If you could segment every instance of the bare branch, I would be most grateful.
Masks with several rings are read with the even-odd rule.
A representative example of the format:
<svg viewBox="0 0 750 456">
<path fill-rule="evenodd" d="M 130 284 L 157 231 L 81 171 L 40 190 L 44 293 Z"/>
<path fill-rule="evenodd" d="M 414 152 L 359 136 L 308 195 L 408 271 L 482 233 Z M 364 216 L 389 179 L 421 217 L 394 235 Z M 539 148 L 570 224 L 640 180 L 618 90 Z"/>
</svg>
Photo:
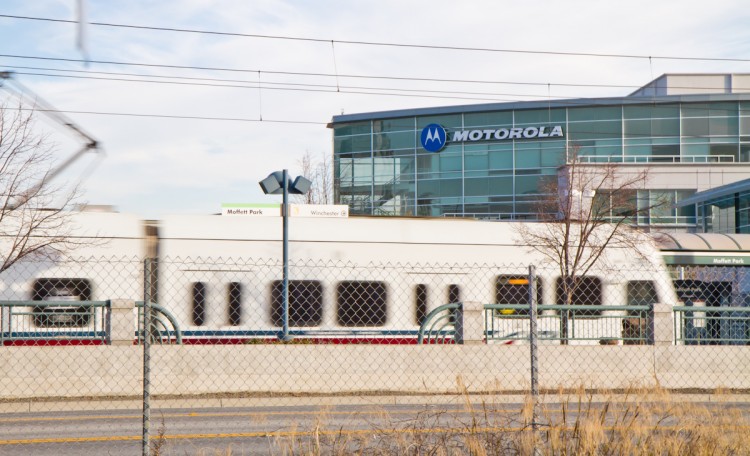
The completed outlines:
<svg viewBox="0 0 750 456">
<path fill-rule="evenodd" d="M 321 153 L 319 160 L 314 159 L 310 152 L 306 152 L 298 162 L 300 169 L 300 174 L 306 177 L 312 181 L 312 185 L 306 194 L 296 196 L 295 201 L 305 204 L 332 204 L 333 198 L 333 173 L 330 156 Z"/>
<path fill-rule="evenodd" d="M 19 107 L 0 105 L 0 273 L 21 259 L 35 257 L 49 257 L 68 252 L 82 243 L 71 236 L 69 221 L 71 214 L 67 209 L 78 198 L 78 191 L 63 192 L 63 188 L 50 183 L 53 160 L 52 149 L 44 136 L 35 132 L 33 118 L 34 112 L 27 113 Z"/>
</svg>

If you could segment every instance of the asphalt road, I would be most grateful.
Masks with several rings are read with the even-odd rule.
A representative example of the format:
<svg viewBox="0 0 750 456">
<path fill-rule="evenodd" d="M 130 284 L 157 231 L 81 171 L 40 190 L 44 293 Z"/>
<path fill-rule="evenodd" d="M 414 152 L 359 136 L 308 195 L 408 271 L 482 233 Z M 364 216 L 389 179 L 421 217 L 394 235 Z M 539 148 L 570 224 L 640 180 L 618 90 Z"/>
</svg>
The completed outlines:
<svg viewBox="0 0 750 456">
<path fill-rule="evenodd" d="M 507 403 L 495 404 L 477 401 L 469 405 L 457 401 L 453 403 L 409 404 L 398 405 L 388 404 L 317 406 L 306 405 L 221 408 L 168 408 L 151 410 L 150 444 L 159 446 L 159 455 L 207 455 L 304 454 L 320 452 L 324 454 L 344 454 L 362 447 L 391 448 L 396 455 L 407 445 L 421 444 L 427 446 L 437 442 L 460 445 L 464 443 L 466 433 L 516 433 L 530 428 L 528 418 L 524 419 L 522 403 Z M 143 421 L 140 409 L 121 410 L 105 410 L 10 413 L 0 414 L 0 455 L 141 455 Z M 573 422 L 584 413 L 598 413 L 606 408 L 609 413 L 614 409 L 611 402 L 569 403 L 546 403 L 540 411 L 539 426 L 544 427 L 546 422 L 564 419 Z M 731 403 L 696 403 L 696 410 L 707 410 L 720 414 L 731 408 L 738 410 L 741 417 L 750 417 L 750 405 L 745 402 Z M 666 410 L 659 425 L 667 428 L 678 423 L 670 410 Z M 616 406 L 627 413 L 632 413 L 634 405 L 623 404 Z M 615 413 L 607 420 L 614 423 L 623 417 Z"/>
</svg>

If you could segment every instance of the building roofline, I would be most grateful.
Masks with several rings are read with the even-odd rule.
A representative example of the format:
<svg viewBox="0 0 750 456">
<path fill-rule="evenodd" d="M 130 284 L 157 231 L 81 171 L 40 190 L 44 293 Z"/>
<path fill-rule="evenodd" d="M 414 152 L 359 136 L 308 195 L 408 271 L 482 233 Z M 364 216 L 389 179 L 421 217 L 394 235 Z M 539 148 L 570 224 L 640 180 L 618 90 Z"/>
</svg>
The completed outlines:
<svg viewBox="0 0 750 456">
<path fill-rule="evenodd" d="M 699 203 L 706 201 L 741 192 L 750 191 L 750 179 L 746 179 L 741 181 L 740 181 L 696 193 L 689 197 L 682 200 L 675 205 L 681 207 Z"/>
<path fill-rule="evenodd" d="M 337 115 L 332 117 L 332 121 L 328 124 L 329 128 L 336 124 L 372 120 L 377 120 L 407 117 L 467 113 L 530 109 L 606 106 L 679 103 L 696 102 L 733 101 L 750 101 L 750 93 L 716 93 L 712 94 L 670 95 L 664 96 L 632 96 L 597 98 L 581 98 L 554 100 L 543 100 L 476 104 L 419 108 Z"/>
</svg>

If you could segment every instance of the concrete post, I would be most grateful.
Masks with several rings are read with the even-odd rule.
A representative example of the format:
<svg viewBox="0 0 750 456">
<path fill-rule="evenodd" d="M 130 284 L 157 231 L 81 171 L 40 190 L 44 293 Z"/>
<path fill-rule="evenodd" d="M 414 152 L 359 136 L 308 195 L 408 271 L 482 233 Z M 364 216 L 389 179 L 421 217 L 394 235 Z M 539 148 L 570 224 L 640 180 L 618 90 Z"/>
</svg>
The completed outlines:
<svg viewBox="0 0 750 456">
<path fill-rule="evenodd" d="M 653 315 L 649 327 L 651 335 L 650 340 L 651 343 L 658 346 L 673 345 L 675 338 L 674 312 L 671 305 L 663 303 L 655 303 L 653 306 Z"/>
<path fill-rule="evenodd" d="M 485 332 L 484 309 L 484 305 L 479 302 L 473 302 L 463 302 L 456 312 L 456 342 L 459 344 L 480 344 L 484 343 Z"/>
<path fill-rule="evenodd" d="M 133 311 L 135 307 L 135 300 L 115 299 L 111 301 L 111 321 L 110 340 L 112 345 L 133 345 L 134 341 L 135 328 L 134 324 L 135 318 Z"/>
</svg>

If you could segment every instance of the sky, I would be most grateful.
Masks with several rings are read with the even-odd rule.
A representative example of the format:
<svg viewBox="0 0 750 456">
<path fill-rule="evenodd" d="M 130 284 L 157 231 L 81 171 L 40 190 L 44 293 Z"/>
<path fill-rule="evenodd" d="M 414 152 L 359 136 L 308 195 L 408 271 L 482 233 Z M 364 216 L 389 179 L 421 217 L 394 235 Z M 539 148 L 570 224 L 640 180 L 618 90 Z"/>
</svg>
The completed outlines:
<svg viewBox="0 0 750 456">
<path fill-rule="evenodd" d="M 289 169 L 292 176 L 300 172 L 300 160 L 306 153 L 317 159 L 333 154 L 332 131 L 325 126 L 336 115 L 426 107 L 565 98 L 624 96 L 664 73 L 750 73 L 750 11 L 741 0 L 583 1 L 540 0 L 531 2 L 496 0 L 455 1 L 439 0 L 295 0 L 84 0 L 87 23 L 83 50 L 78 45 L 77 0 L 1 0 L 0 5 L 0 71 L 14 71 L 9 87 L 20 82 L 32 99 L 52 106 L 101 144 L 104 152 L 84 155 L 58 177 L 64 185 L 80 184 L 84 190 L 81 202 L 114 206 L 118 210 L 154 220 L 169 214 L 206 214 L 220 212 L 222 203 L 268 203 L 279 199 L 264 194 L 257 183 L 273 171 Z M 55 156 L 61 163 L 84 144 L 53 118 L 37 112 L 37 127 L 56 143 Z M 9 92 L 0 91 L 8 103 Z"/>
</svg>

